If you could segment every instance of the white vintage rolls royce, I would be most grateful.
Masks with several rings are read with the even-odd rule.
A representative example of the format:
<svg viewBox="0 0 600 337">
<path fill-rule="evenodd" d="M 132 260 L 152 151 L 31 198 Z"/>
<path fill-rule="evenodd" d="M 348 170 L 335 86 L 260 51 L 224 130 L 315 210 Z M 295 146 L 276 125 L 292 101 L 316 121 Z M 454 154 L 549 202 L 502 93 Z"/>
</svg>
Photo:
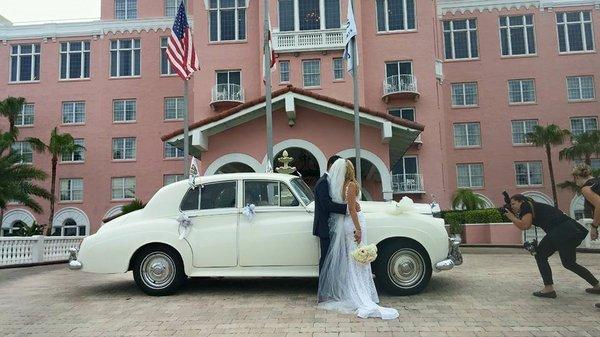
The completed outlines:
<svg viewBox="0 0 600 337">
<path fill-rule="evenodd" d="M 85 238 L 78 249 L 72 249 L 69 264 L 70 269 L 94 273 L 122 273 L 132 270 L 135 282 L 148 295 L 164 295 L 173 293 L 190 277 L 318 277 L 319 239 L 312 235 L 314 197 L 309 187 L 298 176 L 272 173 L 239 173 L 197 177 L 192 188 L 187 180 L 165 186 L 158 191 L 143 209 L 123 215 L 104 224 L 96 233 Z M 409 211 L 393 213 L 393 203 L 377 202 L 360 202 L 368 223 L 367 242 L 377 244 L 379 255 L 372 265 L 378 287 L 396 295 L 407 295 L 419 293 L 427 286 L 433 271 L 448 270 L 462 262 L 457 240 L 449 239 L 442 220 L 432 216 L 429 205 L 417 204 Z"/>
</svg>

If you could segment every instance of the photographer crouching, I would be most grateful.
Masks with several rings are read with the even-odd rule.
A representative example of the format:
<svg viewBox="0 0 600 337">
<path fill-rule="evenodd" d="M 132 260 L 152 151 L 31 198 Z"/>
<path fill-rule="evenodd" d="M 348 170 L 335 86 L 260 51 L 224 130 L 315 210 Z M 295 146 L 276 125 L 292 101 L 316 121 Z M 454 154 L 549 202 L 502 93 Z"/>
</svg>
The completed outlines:
<svg viewBox="0 0 600 337">
<path fill-rule="evenodd" d="M 576 249 L 586 237 L 588 233 L 587 229 L 555 207 L 534 201 L 520 194 L 515 194 L 510 199 L 510 205 L 504 206 L 505 214 L 520 230 L 528 230 L 532 225 L 543 229 L 547 235 L 530 251 L 534 254 L 541 275 L 544 283 L 544 288 L 540 291 L 534 292 L 533 296 L 547 298 L 556 298 L 556 292 L 553 286 L 552 272 L 547 259 L 558 250 L 563 266 L 587 281 L 593 287 L 585 290 L 590 293 L 600 293 L 600 283 L 586 268 L 576 263 Z"/>
</svg>

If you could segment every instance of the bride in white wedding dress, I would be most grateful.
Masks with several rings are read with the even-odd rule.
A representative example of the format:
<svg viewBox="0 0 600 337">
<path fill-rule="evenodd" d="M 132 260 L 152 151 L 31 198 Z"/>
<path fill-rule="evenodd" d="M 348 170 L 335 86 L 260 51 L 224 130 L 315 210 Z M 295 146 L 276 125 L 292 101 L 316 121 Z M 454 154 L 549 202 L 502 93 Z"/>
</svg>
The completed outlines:
<svg viewBox="0 0 600 337">
<path fill-rule="evenodd" d="M 382 307 L 376 304 L 380 301 L 373 280 L 370 264 L 360 264 L 351 257 L 351 253 L 356 249 L 359 243 L 367 243 L 365 218 L 362 212 L 357 212 L 355 202 L 348 202 L 349 214 L 345 215 L 332 214 L 329 222 L 331 243 L 320 274 L 318 292 L 318 308 L 356 314 L 360 318 L 376 317 L 384 319 L 395 319 L 400 315 L 396 309 Z M 329 173 L 330 194 L 334 202 L 343 203 L 347 200 L 359 200 L 358 184 L 356 180 L 354 167 L 350 161 L 345 159 L 338 159 L 332 166 Z"/>
</svg>

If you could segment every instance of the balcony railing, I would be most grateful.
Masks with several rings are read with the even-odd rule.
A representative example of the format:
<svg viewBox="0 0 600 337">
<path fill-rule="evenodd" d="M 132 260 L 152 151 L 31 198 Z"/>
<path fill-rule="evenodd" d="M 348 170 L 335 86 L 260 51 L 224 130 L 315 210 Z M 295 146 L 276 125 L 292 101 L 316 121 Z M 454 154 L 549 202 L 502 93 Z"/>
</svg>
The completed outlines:
<svg viewBox="0 0 600 337">
<path fill-rule="evenodd" d="M 279 53 L 308 51 L 329 50 L 337 50 L 344 49 L 344 29 L 330 29 L 326 30 L 306 31 L 287 31 L 283 32 L 275 31 L 273 33 L 273 47 L 274 51 Z"/>
<path fill-rule="evenodd" d="M 244 102 L 244 90 L 240 85 L 236 84 L 216 84 L 212 89 L 211 102 L 211 106 L 214 108 L 219 107 L 223 105 L 229 105 L 234 106 L 240 104 Z"/>
<path fill-rule="evenodd" d="M 394 75 L 386 78 L 383 82 L 383 99 L 387 101 L 390 98 L 407 98 L 418 99 L 419 95 L 417 87 L 417 78 L 413 75 Z"/>
<path fill-rule="evenodd" d="M 392 188 L 394 193 L 424 193 L 423 180 L 421 174 L 392 174 Z"/>
</svg>

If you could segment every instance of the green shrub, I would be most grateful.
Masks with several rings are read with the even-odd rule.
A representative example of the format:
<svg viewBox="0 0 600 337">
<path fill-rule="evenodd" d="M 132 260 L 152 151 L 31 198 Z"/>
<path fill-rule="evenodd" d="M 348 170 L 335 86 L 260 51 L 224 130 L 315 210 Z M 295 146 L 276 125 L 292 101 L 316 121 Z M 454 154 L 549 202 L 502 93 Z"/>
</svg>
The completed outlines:
<svg viewBox="0 0 600 337">
<path fill-rule="evenodd" d="M 146 206 L 145 205 L 142 201 L 138 199 L 135 199 L 128 204 L 127 204 L 122 207 L 121 214 L 119 215 L 123 215 L 137 210 L 142 209 Z"/>
<path fill-rule="evenodd" d="M 34 221 L 31 226 L 24 225 L 24 226 L 19 228 L 18 230 L 14 231 L 14 236 L 27 237 L 37 235 L 43 235 L 46 225 L 41 225 Z"/>
<path fill-rule="evenodd" d="M 456 232 L 459 228 L 462 232 L 462 225 L 469 223 L 492 223 L 509 222 L 509 220 L 502 215 L 497 209 L 493 208 L 491 209 L 474 210 L 466 211 L 462 210 L 450 211 L 444 211 L 441 213 L 446 223 L 450 225 L 450 230 L 452 234 L 460 233 L 460 231 Z"/>
</svg>

